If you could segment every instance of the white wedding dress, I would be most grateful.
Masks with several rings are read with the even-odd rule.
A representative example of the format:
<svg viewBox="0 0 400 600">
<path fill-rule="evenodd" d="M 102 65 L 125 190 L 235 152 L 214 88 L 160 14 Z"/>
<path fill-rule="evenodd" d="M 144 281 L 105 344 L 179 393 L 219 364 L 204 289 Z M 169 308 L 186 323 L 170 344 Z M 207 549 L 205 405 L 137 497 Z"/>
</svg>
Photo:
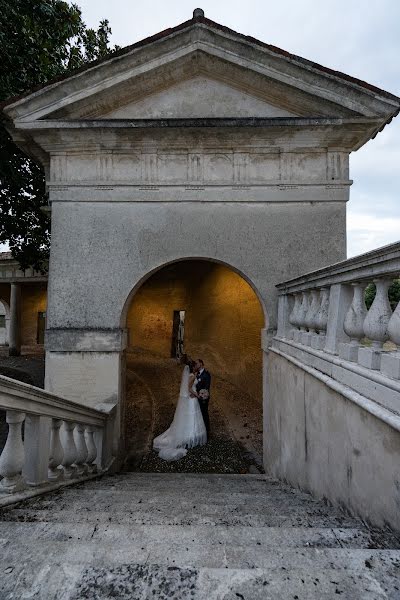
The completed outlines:
<svg viewBox="0 0 400 600">
<path fill-rule="evenodd" d="M 159 452 L 160 458 L 168 461 L 172 461 L 181 458 L 187 454 L 187 448 L 191 448 L 200 445 L 204 445 L 207 441 L 207 434 L 200 408 L 198 401 L 196 397 L 191 397 L 189 391 L 189 383 L 190 371 L 188 366 L 186 365 L 183 371 L 179 396 L 173 420 L 169 428 L 163 433 L 154 439 L 153 444 L 153 448 Z M 193 381 L 192 390 L 195 392 L 196 380 Z"/>
</svg>

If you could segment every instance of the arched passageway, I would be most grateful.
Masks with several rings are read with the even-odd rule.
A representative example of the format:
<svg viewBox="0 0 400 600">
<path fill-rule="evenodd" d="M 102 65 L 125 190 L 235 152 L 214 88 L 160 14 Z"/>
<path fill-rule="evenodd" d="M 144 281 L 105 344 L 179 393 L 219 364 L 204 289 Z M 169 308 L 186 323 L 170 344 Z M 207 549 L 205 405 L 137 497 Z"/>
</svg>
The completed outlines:
<svg viewBox="0 0 400 600">
<path fill-rule="evenodd" d="M 126 324 L 128 331 L 126 399 L 123 413 L 126 443 L 130 464 L 137 468 L 141 458 L 141 448 L 168 426 L 173 416 L 179 388 L 181 369 L 177 362 L 180 353 L 184 352 L 195 358 L 202 357 L 213 376 L 210 406 L 212 435 L 206 448 L 189 451 L 188 457 L 177 463 L 162 464 L 155 454 L 149 452 L 140 467 L 144 470 L 199 470 L 223 472 L 243 472 L 252 464 L 262 465 L 262 356 L 260 335 L 264 324 L 264 313 L 256 293 L 243 277 L 224 264 L 198 259 L 174 262 L 153 273 L 136 291 L 127 309 Z"/>
<path fill-rule="evenodd" d="M 8 303 L 2 298 L 0 298 L 0 346 L 4 346 L 8 345 L 9 341 L 9 326 L 10 312 Z"/>
</svg>

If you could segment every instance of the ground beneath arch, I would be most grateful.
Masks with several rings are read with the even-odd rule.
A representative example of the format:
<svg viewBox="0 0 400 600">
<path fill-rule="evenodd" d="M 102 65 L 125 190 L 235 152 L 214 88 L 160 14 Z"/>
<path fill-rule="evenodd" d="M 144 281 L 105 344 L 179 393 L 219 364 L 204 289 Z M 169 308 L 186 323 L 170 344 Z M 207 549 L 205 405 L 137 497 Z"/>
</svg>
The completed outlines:
<svg viewBox="0 0 400 600">
<path fill-rule="evenodd" d="M 251 473 L 262 472 L 262 400 L 255 398 L 213 373 L 210 405 L 211 437 L 205 446 L 190 449 L 185 457 L 178 461 L 168 462 L 161 460 L 151 447 L 153 438 L 167 429 L 172 420 L 179 392 L 182 367 L 172 359 L 164 359 L 145 352 L 130 352 L 127 356 L 127 382 L 126 431 L 128 443 L 128 458 L 124 469 L 132 471 L 155 472 L 230 473 Z"/>
</svg>

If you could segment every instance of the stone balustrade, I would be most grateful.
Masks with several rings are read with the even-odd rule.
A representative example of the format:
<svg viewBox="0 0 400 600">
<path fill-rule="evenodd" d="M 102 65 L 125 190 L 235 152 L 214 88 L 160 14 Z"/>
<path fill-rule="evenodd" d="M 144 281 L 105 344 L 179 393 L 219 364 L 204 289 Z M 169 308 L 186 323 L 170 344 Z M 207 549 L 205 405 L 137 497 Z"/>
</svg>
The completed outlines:
<svg viewBox="0 0 400 600">
<path fill-rule="evenodd" d="M 100 404 L 95 408 L 86 407 L 57 396 L 39 388 L 0 376 L 0 409 L 6 411 L 6 419 L 8 426 L 7 440 L 0 456 L 0 492 L 10 495 L 28 488 L 50 485 L 59 482 L 87 477 L 107 469 L 112 461 L 112 434 L 114 423 L 115 404 Z"/>
<path fill-rule="evenodd" d="M 279 284 L 278 327 L 275 341 L 285 342 L 285 351 L 289 351 L 298 358 L 301 349 L 301 359 L 311 366 L 315 366 L 330 375 L 335 372 L 337 377 L 349 386 L 359 391 L 361 375 L 376 383 L 372 386 L 365 385 L 366 394 L 379 401 L 378 383 L 396 392 L 396 399 L 390 402 L 400 411 L 400 303 L 392 308 L 389 301 L 388 291 L 390 286 L 400 275 L 400 243 L 396 243 Z M 376 295 L 368 311 L 365 302 L 365 289 L 370 282 L 376 285 Z M 350 371 L 358 377 L 345 376 L 345 369 Z"/>
</svg>

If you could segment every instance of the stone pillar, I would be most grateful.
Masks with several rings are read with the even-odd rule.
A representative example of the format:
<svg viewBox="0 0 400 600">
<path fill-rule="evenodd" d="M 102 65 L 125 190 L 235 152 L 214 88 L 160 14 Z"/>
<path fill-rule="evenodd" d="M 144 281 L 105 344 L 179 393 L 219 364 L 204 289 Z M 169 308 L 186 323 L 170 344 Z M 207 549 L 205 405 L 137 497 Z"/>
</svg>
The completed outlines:
<svg viewBox="0 0 400 600">
<path fill-rule="evenodd" d="M 17 283 L 11 283 L 10 306 L 9 338 L 9 356 L 19 356 L 21 351 L 21 286 Z"/>
</svg>

